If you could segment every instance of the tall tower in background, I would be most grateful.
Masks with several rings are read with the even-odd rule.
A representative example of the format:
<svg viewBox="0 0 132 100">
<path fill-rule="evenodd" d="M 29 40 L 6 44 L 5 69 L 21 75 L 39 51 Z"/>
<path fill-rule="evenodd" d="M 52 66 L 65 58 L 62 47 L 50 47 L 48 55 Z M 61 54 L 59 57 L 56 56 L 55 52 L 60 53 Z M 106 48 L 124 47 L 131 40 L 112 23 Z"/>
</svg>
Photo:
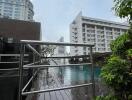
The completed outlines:
<svg viewBox="0 0 132 100">
<path fill-rule="evenodd" d="M 57 55 L 61 56 L 64 56 L 66 54 L 66 50 L 65 46 L 57 46 L 54 52 L 54 55 L 59 56 Z M 64 40 L 64 37 L 60 37 L 60 39 L 56 42 L 62 42 L 63 44 Z"/>
<path fill-rule="evenodd" d="M 68 55 L 67 50 L 66 52 L 66 47 L 64 46 L 57 46 L 54 51 L 54 55 L 52 56 L 64 56 Z M 55 61 L 59 64 L 64 64 L 68 62 L 68 60 L 66 59 L 58 59 Z M 57 42 L 63 43 L 64 41 L 64 37 L 60 37 L 60 38 Z"/>
<path fill-rule="evenodd" d="M 30 0 L 0 0 L 0 17 L 3 18 L 15 19 L 19 20 L 32 21 L 33 21 L 34 12 L 33 9 L 33 5 Z"/>
</svg>

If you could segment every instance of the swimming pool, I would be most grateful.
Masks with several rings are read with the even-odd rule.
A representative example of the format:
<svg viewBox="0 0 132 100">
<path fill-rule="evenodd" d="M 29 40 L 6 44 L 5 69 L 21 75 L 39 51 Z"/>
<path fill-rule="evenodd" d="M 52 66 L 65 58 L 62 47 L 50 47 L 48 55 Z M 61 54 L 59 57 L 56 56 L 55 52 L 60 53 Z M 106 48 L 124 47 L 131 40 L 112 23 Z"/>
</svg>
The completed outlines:
<svg viewBox="0 0 132 100">
<path fill-rule="evenodd" d="M 91 68 L 92 67 L 84 65 L 86 66 L 75 66 L 69 67 L 53 68 L 49 68 L 48 70 L 48 74 L 46 70 L 41 71 L 41 74 L 39 75 L 38 82 L 37 86 L 38 85 L 40 90 L 46 89 L 57 88 L 68 86 L 70 86 L 82 84 L 90 83 L 91 77 Z M 92 98 L 92 89 L 91 85 L 87 87 L 84 87 L 78 88 L 59 91 L 44 93 L 40 94 L 36 100 L 61 100 L 63 99 L 59 96 L 62 95 L 62 98 L 68 92 L 68 94 L 71 96 L 67 96 L 71 99 L 65 99 L 63 98 L 65 100 L 92 100 L 89 98 Z M 106 90 L 104 86 L 101 84 L 100 77 L 101 68 L 99 67 L 94 67 L 95 85 L 95 93 L 96 95 L 100 95 L 104 94 Z M 52 95 L 53 94 L 57 95 L 56 96 L 56 97 Z M 59 99 L 54 99 L 56 98 L 61 98 Z M 49 98 L 51 99 L 48 99 Z"/>
<path fill-rule="evenodd" d="M 61 82 L 63 82 L 63 84 L 67 84 L 67 85 L 71 84 L 80 83 L 86 83 L 90 81 L 91 79 L 91 68 L 92 67 L 88 66 L 84 65 L 86 66 L 77 66 L 73 67 L 75 66 L 69 67 L 55 68 L 53 69 L 54 71 L 57 75 Z M 95 80 L 99 79 L 101 68 L 99 67 L 94 67 L 94 76 Z"/>
</svg>

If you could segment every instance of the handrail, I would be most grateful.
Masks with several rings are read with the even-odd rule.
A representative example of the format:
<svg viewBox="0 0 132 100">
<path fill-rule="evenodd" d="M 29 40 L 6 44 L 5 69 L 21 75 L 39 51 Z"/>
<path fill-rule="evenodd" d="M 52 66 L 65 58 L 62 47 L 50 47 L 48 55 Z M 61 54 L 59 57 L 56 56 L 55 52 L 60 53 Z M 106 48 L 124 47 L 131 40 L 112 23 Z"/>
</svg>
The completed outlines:
<svg viewBox="0 0 132 100">
<path fill-rule="evenodd" d="M 7 69 L 0 69 L 0 71 L 11 71 L 20 70 L 17 68 L 11 68 Z"/>
<path fill-rule="evenodd" d="M 0 56 L 4 56 L 5 58 L 5 56 L 18 57 L 21 55 L 19 54 L 0 54 Z M 28 54 L 24 54 L 24 56 L 30 56 Z"/>
<path fill-rule="evenodd" d="M 91 65 L 91 63 L 83 63 L 79 64 L 70 64 L 58 65 L 37 65 L 27 66 L 23 66 L 23 68 L 47 68 L 50 67 L 48 68 L 55 67 L 62 67 L 75 66 L 87 65 Z"/>
<path fill-rule="evenodd" d="M 93 84 L 94 83 L 87 83 L 89 84 L 84 84 L 71 86 L 68 86 L 60 88 L 49 89 L 36 91 L 26 92 L 22 92 L 22 95 L 34 94 L 39 93 L 48 92 L 57 91 L 61 90 L 70 89 L 81 87 L 89 86 Z"/>
<path fill-rule="evenodd" d="M 4 78 L 17 77 L 21 77 L 18 75 L 1 75 L 0 78 Z M 25 77 L 27 75 L 22 75 Z"/>
<path fill-rule="evenodd" d="M 90 55 L 83 55 L 85 56 L 81 55 L 77 56 L 73 56 L 67 55 L 69 56 L 56 56 L 44 57 L 40 57 L 45 59 L 50 58 L 56 58 L 54 59 L 63 58 L 81 58 L 86 57 L 90 57 Z"/>
<path fill-rule="evenodd" d="M 16 61 L 12 62 L 0 62 L 0 64 L 14 64 L 19 63 L 19 61 Z"/>
<path fill-rule="evenodd" d="M 41 45 L 56 45 L 60 46 L 58 45 L 69 46 L 82 46 L 93 47 L 95 45 L 93 44 L 79 43 L 70 43 L 56 42 L 48 42 L 42 41 L 28 40 L 21 40 L 21 43 L 33 44 L 36 45 L 34 44 Z"/>
</svg>

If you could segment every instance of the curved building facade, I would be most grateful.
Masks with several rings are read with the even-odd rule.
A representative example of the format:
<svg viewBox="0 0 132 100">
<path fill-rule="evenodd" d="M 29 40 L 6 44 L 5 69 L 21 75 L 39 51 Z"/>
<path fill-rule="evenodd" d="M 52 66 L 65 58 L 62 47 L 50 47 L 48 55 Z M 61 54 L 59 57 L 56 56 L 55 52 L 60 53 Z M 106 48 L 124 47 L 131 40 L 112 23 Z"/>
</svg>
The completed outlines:
<svg viewBox="0 0 132 100">
<path fill-rule="evenodd" d="M 0 16 L 3 17 L 13 19 L 22 20 L 29 21 L 33 21 L 34 12 L 33 9 L 33 5 L 30 0 L 0 0 Z"/>
</svg>

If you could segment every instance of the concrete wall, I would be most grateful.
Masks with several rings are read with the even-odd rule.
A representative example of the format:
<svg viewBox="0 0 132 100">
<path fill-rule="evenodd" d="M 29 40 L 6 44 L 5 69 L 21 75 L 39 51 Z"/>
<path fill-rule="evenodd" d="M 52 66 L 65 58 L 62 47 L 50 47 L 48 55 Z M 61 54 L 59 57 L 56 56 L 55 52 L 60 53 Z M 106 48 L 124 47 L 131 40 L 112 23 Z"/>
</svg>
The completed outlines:
<svg viewBox="0 0 132 100">
<path fill-rule="evenodd" d="M 18 20 L 6 19 L 1 18 L 0 21 L 0 36 L 9 37 L 19 40 L 23 40 L 21 39 L 28 40 L 40 40 L 41 33 L 40 32 L 40 28 L 41 26 L 39 22 L 34 22 L 22 21 Z"/>
</svg>

